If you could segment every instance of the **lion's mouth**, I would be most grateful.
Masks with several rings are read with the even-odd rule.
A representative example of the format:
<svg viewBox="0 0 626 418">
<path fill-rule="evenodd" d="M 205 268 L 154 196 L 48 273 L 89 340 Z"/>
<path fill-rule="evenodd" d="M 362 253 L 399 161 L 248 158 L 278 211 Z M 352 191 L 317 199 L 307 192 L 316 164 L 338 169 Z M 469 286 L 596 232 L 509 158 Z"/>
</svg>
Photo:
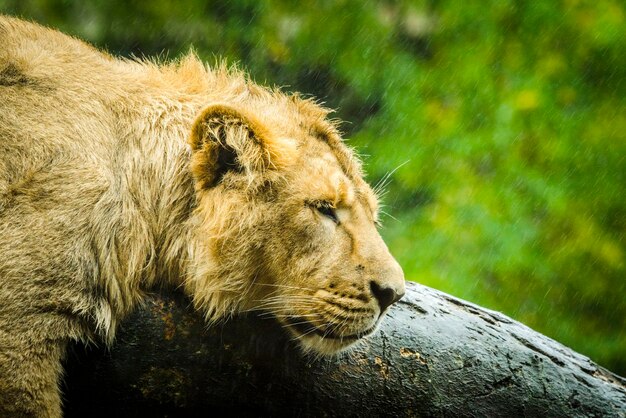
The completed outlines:
<svg viewBox="0 0 626 418">
<path fill-rule="evenodd" d="M 370 328 L 354 334 L 345 335 L 337 332 L 331 329 L 321 329 L 303 318 L 294 316 L 286 318 L 287 323 L 299 333 L 303 335 L 309 335 L 314 334 L 319 336 L 324 339 L 340 340 L 345 341 L 354 341 L 362 338 L 372 333 L 376 328 L 376 324 Z"/>
</svg>

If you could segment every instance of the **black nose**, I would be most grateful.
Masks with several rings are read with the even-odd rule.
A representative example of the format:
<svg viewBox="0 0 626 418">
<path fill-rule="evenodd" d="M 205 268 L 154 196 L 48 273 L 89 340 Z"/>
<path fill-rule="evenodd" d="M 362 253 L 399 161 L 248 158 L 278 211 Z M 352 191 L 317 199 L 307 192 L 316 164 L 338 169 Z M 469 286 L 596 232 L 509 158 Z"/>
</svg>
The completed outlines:
<svg viewBox="0 0 626 418">
<path fill-rule="evenodd" d="M 381 312 L 383 312 L 392 304 L 396 302 L 401 299 L 404 293 L 399 293 L 394 289 L 390 287 L 385 287 L 380 285 L 374 281 L 370 281 L 370 286 L 372 293 L 377 300 L 380 306 Z"/>
</svg>

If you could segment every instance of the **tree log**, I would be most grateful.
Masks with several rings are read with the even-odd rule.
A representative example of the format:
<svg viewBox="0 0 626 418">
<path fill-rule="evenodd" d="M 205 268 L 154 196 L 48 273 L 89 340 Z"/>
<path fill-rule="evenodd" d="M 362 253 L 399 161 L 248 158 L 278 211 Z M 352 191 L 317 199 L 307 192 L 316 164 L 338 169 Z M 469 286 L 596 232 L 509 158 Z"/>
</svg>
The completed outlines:
<svg viewBox="0 0 626 418">
<path fill-rule="evenodd" d="M 184 297 L 173 293 L 153 297 L 124 323 L 114 346 L 109 349 L 72 345 L 67 357 L 64 388 L 66 417 L 144 417 L 211 416 L 215 414 L 246 416 L 348 416 L 561 417 L 624 417 L 626 413 L 626 380 L 594 364 L 591 360 L 505 316 L 421 285 L 407 283 L 407 295 L 391 309 L 378 332 L 338 358 L 315 358 L 304 356 L 275 321 L 254 316 L 236 318 L 209 329 Z"/>
</svg>

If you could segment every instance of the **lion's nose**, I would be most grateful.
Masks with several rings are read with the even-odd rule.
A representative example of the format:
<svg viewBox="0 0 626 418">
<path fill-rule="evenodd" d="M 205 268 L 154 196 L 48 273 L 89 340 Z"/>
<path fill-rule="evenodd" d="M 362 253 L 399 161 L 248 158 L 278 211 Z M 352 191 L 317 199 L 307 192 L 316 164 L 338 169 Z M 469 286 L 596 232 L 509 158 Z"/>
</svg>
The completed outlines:
<svg viewBox="0 0 626 418">
<path fill-rule="evenodd" d="M 370 286 L 372 293 L 377 300 L 381 309 L 381 313 L 385 311 L 389 306 L 401 299 L 405 295 L 403 290 L 398 291 L 392 287 L 384 286 L 379 285 L 376 281 L 370 281 Z"/>
</svg>

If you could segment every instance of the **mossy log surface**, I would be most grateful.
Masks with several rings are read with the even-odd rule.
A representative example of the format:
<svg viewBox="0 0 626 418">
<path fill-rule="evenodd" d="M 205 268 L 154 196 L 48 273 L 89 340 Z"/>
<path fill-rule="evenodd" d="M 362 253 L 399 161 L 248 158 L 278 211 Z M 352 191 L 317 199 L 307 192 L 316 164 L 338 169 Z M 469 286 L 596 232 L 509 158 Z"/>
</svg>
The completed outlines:
<svg viewBox="0 0 626 418">
<path fill-rule="evenodd" d="M 251 316 L 233 319 L 222 325 L 207 327 L 199 314 L 190 307 L 187 299 L 174 293 L 155 296 L 124 322 L 114 345 L 108 349 L 73 345 L 67 354 L 64 392 L 66 417 L 177 417 L 226 415 L 231 416 L 325 416 L 348 417 L 352 416 L 551 417 L 626 417 L 626 380 L 600 367 L 587 358 L 503 315 L 414 283 L 407 283 L 407 295 L 391 309 L 380 330 L 351 351 L 333 359 L 304 357 L 292 340 L 273 320 Z"/>
</svg>

